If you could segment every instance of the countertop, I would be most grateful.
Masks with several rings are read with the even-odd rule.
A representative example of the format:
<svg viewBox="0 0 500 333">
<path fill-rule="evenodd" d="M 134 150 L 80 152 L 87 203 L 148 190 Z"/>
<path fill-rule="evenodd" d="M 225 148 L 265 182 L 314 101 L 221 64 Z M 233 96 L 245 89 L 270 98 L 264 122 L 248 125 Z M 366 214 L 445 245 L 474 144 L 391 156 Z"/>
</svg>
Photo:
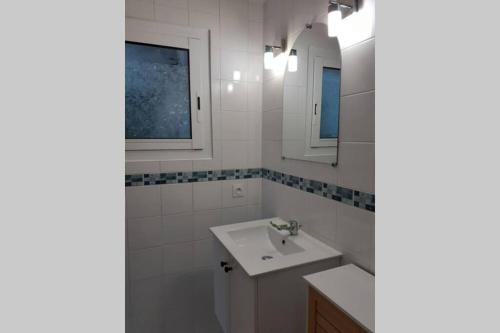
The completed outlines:
<svg viewBox="0 0 500 333">
<path fill-rule="evenodd" d="M 304 278 L 312 287 L 342 310 L 360 325 L 371 332 L 375 331 L 375 280 L 374 276 L 351 264 L 304 276 Z"/>
</svg>

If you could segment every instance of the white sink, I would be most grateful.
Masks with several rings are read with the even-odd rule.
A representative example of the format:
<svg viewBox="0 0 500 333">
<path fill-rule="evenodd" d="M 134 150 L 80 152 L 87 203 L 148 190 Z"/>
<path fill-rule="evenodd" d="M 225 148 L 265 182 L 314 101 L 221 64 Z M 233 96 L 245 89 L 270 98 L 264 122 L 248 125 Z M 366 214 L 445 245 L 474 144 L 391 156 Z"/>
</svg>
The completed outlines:
<svg viewBox="0 0 500 333">
<path fill-rule="evenodd" d="M 271 221 L 278 225 L 288 223 L 277 217 L 274 218 L 214 227 L 210 228 L 211 231 L 237 261 L 250 277 L 269 272 L 341 256 L 341 253 L 312 237 L 306 233 L 300 230 L 297 236 L 291 236 L 288 231 L 279 231 L 270 225 Z"/>
<path fill-rule="evenodd" d="M 242 229 L 228 231 L 228 234 L 238 248 L 244 251 L 250 251 L 258 256 L 270 256 L 274 257 L 292 254 L 304 251 L 304 249 L 295 243 L 293 239 L 288 237 L 269 225 L 261 225 Z"/>
</svg>

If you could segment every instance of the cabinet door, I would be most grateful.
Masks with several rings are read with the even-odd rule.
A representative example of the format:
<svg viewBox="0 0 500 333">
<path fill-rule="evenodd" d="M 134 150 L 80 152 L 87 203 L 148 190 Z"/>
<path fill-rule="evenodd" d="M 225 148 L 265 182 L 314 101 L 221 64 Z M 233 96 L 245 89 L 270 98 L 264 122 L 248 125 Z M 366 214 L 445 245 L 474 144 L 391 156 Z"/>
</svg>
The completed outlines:
<svg viewBox="0 0 500 333">
<path fill-rule="evenodd" d="M 311 287 L 309 288 L 308 321 L 308 333 L 367 333 L 367 331 L 360 326 L 349 317 L 342 311 Z"/>
<path fill-rule="evenodd" d="M 232 269 L 229 275 L 230 283 L 230 303 L 231 307 L 230 320 L 231 333 L 256 333 L 256 313 L 255 309 L 256 305 L 256 295 L 257 291 L 255 279 L 249 277 L 240 265 L 235 262 L 231 265 Z"/>
<path fill-rule="evenodd" d="M 215 313 L 220 325 L 225 333 L 230 333 L 230 282 L 229 278 L 230 274 L 226 273 L 221 265 L 221 262 L 230 262 L 230 255 L 220 242 L 215 238 L 213 238 L 213 252 L 214 256 L 213 260 L 214 272 L 214 301 Z"/>
</svg>

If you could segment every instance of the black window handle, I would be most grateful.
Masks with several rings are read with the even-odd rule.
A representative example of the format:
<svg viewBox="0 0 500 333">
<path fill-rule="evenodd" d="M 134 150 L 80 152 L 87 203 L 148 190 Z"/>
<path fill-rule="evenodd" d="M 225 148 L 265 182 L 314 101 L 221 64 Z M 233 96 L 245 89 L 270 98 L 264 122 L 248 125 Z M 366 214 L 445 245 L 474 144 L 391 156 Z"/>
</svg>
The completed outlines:
<svg viewBox="0 0 500 333">
<path fill-rule="evenodd" d="M 227 273 L 233 270 L 233 268 L 228 266 L 229 267 L 224 267 L 224 271 Z"/>
<path fill-rule="evenodd" d="M 227 263 L 229 262 L 221 261 L 220 263 L 221 268 L 222 267 L 223 267 L 229 264 Z"/>
<path fill-rule="evenodd" d="M 197 98 L 197 106 L 198 110 L 201 110 L 201 100 L 199 96 Z"/>
</svg>

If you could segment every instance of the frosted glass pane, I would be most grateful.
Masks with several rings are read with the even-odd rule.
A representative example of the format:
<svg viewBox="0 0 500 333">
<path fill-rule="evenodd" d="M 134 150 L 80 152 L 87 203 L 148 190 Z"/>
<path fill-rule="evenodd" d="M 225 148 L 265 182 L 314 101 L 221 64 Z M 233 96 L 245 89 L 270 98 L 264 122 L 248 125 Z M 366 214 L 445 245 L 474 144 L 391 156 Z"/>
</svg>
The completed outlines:
<svg viewBox="0 0 500 333">
<path fill-rule="evenodd" d="M 137 43 L 126 42 L 125 101 L 126 123 L 126 139 L 191 139 L 190 102 L 189 69 L 189 50 Z"/>
<path fill-rule="evenodd" d="M 338 69 L 325 67 L 323 68 L 322 91 L 322 104 L 320 128 L 320 139 L 329 139 L 338 138 L 339 104 L 340 106 L 340 70 Z"/>
</svg>

